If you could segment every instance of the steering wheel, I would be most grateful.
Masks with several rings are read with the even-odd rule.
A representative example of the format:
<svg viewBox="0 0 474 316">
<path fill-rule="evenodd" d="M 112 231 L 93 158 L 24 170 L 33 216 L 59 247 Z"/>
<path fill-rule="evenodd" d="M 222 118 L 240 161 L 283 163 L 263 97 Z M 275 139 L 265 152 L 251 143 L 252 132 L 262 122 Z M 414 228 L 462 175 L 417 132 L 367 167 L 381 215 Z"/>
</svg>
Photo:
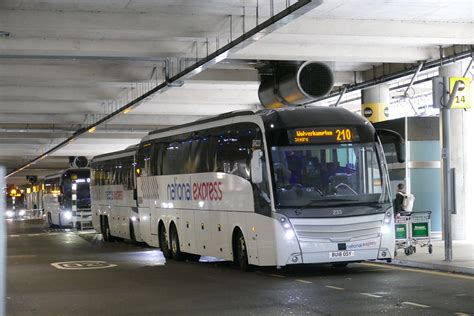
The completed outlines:
<svg viewBox="0 0 474 316">
<path fill-rule="evenodd" d="M 340 187 L 343 187 L 347 189 L 354 195 L 358 195 L 359 194 L 348 185 L 349 184 L 344 183 L 341 183 L 337 184 L 334 188 L 337 190 L 335 191 L 339 190 Z"/>
</svg>

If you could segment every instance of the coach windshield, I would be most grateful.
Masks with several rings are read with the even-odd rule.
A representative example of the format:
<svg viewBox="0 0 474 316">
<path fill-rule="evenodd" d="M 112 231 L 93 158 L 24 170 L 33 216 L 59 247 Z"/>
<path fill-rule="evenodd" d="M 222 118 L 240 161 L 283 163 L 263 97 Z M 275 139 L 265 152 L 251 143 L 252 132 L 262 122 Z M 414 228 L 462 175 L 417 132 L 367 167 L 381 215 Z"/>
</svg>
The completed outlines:
<svg viewBox="0 0 474 316">
<path fill-rule="evenodd" d="M 387 188 L 385 181 L 385 172 L 381 167 L 380 153 L 375 143 L 344 143 L 340 144 L 315 144 L 294 146 L 272 147 L 271 152 L 273 167 L 273 174 L 276 193 L 276 208 L 284 208 L 330 207 L 332 206 L 381 204 L 389 202 Z"/>
</svg>

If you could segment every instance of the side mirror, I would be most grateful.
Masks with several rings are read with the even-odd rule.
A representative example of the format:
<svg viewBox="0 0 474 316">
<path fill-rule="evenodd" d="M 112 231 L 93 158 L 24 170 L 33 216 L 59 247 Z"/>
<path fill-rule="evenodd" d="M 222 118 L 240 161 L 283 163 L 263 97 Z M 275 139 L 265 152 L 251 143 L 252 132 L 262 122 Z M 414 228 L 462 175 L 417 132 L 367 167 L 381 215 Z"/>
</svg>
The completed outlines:
<svg viewBox="0 0 474 316">
<path fill-rule="evenodd" d="M 261 156 L 262 158 L 263 154 L 262 150 L 258 149 L 253 151 L 251 161 L 251 178 L 253 183 L 257 184 L 262 183 L 263 179 L 263 166 Z"/>
<path fill-rule="evenodd" d="M 376 129 L 376 131 L 382 144 L 384 148 L 384 151 L 389 152 L 390 150 L 389 146 L 395 148 L 395 150 L 398 162 L 402 163 L 406 161 L 405 142 L 402 136 L 398 133 L 392 130 L 386 129 Z"/>
</svg>

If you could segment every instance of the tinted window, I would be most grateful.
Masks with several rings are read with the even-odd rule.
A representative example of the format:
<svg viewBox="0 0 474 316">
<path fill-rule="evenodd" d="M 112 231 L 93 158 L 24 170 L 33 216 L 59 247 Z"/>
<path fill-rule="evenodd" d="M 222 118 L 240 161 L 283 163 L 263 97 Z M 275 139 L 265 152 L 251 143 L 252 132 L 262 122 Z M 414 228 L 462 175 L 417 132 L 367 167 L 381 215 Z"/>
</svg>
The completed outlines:
<svg viewBox="0 0 474 316">
<path fill-rule="evenodd" d="M 152 145 L 151 143 L 147 143 L 140 147 L 137 154 L 137 175 L 140 176 L 149 176 L 153 175 L 152 164 Z"/>
<path fill-rule="evenodd" d="M 188 172 L 191 168 L 191 163 L 188 158 L 191 148 L 192 140 L 185 140 L 177 142 L 172 142 L 165 146 L 163 152 L 163 163 L 162 170 L 164 175 L 171 174 L 177 174 L 190 173 Z"/>
<path fill-rule="evenodd" d="M 255 127 L 236 126 L 234 128 L 222 131 L 217 137 L 217 157 L 216 161 L 217 165 L 217 171 L 223 172 L 240 176 L 247 179 L 250 179 L 250 162 L 252 150 L 252 144 L 256 137 L 256 132 Z"/>
</svg>

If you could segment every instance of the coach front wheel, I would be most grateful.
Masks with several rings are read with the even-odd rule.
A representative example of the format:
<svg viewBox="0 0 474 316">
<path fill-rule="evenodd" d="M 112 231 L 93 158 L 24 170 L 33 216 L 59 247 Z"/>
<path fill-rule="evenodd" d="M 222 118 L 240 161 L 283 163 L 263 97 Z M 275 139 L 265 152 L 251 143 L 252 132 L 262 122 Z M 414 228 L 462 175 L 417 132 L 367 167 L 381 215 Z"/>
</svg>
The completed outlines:
<svg viewBox="0 0 474 316">
<path fill-rule="evenodd" d="M 104 216 L 103 219 L 103 228 L 104 226 L 103 235 L 103 239 L 108 242 L 110 242 L 114 241 L 114 237 L 111 234 L 110 227 L 108 222 L 108 218 Z"/>
<path fill-rule="evenodd" d="M 236 254 L 235 256 L 236 262 L 239 266 L 241 270 L 245 271 L 249 271 L 248 254 L 246 244 L 244 237 L 240 229 L 237 233 L 237 237 L 236 237 L 234 249 L 236 250 Z"/>
<path fill-rule="evenodd" d="M 178 233 L 175 225 L 173 223 L 170 228 L 171 249 L 172 258 L 177 261 L 181 261 L 185 259 L 184 253 L 181 252 L 180 247 Z"/>
<path fill-rule="evenodd" d="M 51 213 L 48 212 L 47 216 L 48 224 L 50 228 L 54 228 L 55 226 L 52 221 L 52 218 Z"/>
</svg>

